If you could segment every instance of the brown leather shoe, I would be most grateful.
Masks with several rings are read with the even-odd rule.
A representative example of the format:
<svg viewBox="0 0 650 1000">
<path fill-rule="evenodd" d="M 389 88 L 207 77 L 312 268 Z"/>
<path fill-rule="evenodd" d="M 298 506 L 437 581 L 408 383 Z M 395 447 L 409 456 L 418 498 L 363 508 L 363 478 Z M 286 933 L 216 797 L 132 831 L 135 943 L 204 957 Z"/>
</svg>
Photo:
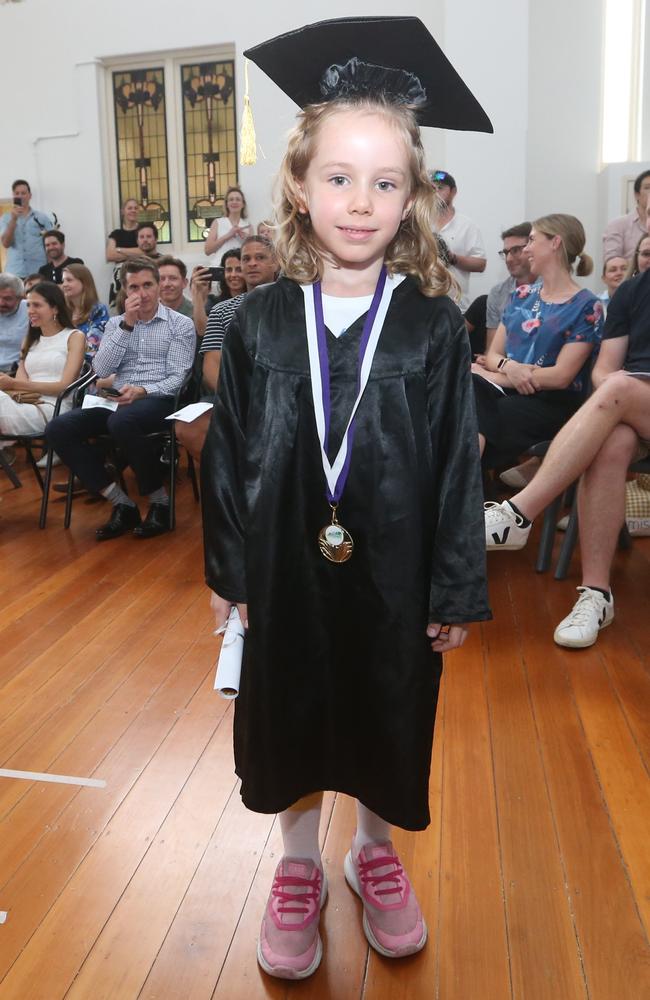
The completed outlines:
<svg viewBox="0 0 650 1000">
<path fill-rule="evenodd" d="M 113 507 L 112 514 L 110 520 L 105 524 L 96 530 L 96 537 L 98 541 L 110 540 L 124 534 L 141 523 L 141 519 L 139 511 L 137 507 L 124 504 L 118 504 Z"/>
<path fill-rule="evenodd" d="M 134 537 L 142 539 L 151 538 L 169 531 L 169 504 L 152 503 L 144 521 L 133 529 L 133 533 Z"/>
</svg>

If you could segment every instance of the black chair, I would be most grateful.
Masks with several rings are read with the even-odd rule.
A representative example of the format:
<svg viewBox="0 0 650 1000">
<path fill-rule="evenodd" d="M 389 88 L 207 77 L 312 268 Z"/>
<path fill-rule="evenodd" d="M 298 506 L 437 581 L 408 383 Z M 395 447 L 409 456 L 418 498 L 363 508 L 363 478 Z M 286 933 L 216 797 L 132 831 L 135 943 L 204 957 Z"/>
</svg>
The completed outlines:
<svg viewBox="0 0 650 1000">
<path fill-rule="evenodd" d="M 169 530 L 174 530 L 176 522 L 175 510 L 178 451 L 176 440 L 175 421 L 168 421 L 165 429 L 145 435 L 152 443 L 152 447 L 159 447 L 162 456 L 163 451 L 167 451 L 169 458 L 169 503 L 168 522 Z M 182 384 L 175 395 L 172 413 L 195 400 L 195 390 L 192 368 L 187 372 Z M 114 466 L 124 489 L 124 483 L 121 472 L 125 465 L 110 435 L 100 435 L 93 439 L 105 448 L 107 458 Z M 70 469 L 68 479 L 64 520 L 64 528 L 69 529 L 72 512 L 72 504 L 74 496 L 74 474 Z M 195 501 L 200 500 L 194 462 L 188 453 L 188 476 L 191 482 Z"/>
<path fill-rule="evenodd" d="M 45 436 L 45 427 L 40 431 L 30 434 L 0 433 L 0 440 L 14 442 L 18 446 L 24 448 L 41 491 L 45 495 L 45 487 L 52 464 L 52 453 L 48 452 L 45 480 L 42 475 L 33 452 L 35 448 L 44 452 L 47 447 Z M 88 363 L 84 362 L 78 377 L 63 390 L 57 397 L 51 419 L 59 415 L 63 403 L 72 393 L 74 406 L 77 393 L 83 390 L 92 379 L 92 374 Z M 20 488 L 22 484 L 19 478 L 0 451 L 0 464 L 12 482 L 15 488 Z"/>
</svg>

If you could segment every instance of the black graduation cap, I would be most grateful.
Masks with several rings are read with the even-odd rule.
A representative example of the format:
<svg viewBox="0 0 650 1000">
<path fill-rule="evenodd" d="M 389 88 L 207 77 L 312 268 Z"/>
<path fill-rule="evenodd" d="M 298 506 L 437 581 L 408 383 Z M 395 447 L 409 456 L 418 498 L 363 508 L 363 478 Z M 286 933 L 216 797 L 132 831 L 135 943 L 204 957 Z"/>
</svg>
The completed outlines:
<svg viewBox="0 0 650 1000">
<path fill-rule="evenodd" d="M 397 102 L 415 105 L 416 116 L 421 125 L 450 129 L 494 132 L 489 118 L 419 18 L 407 17 L 354 17 L 321 21 L 281 35 L 246 50 L 243 54 L 256 64 L 300 107 L 355 93 L 382 93 Z"/>
</svg>

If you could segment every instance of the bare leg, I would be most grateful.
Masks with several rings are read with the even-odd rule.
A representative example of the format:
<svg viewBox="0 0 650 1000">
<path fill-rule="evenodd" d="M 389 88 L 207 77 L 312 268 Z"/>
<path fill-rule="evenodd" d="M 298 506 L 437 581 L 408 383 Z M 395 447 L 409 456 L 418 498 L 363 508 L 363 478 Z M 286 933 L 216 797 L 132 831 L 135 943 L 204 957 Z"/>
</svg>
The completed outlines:
<svg viewBox="0 0 650 1000">
<path fill-rule="evenodd" d="M 479 451 L 481 458 L 484 452 L 486 443 L 486 437 L 479 432 L 478 436 L 479 442 Z"/>
<path fill-rule="evenodd" d="M 613 431 L 584 474 L 579 486 L 578 503 L 583 585 L 609 590 L 610 567 L 615 553 L 619 533 L 624 520 L 625 506 L 625 483 L 628 468 L 634 457 L 638 442 L 636 433 L 627 425 L 619 425 Z"/>
<path fill-rule="evenodd" d="M 590 398 L 555 437 L 538 473 L 529 485 L 511 499 L 524 516 L 532 520 L 557 496 L 581 475 L 591 464 L 605 442 L 617 425 L 626 424 L 633 428 L 641 437 L 650 438 L 650 386 L 643 380 L 615 373 L 606 379 Z"/>
</svg>

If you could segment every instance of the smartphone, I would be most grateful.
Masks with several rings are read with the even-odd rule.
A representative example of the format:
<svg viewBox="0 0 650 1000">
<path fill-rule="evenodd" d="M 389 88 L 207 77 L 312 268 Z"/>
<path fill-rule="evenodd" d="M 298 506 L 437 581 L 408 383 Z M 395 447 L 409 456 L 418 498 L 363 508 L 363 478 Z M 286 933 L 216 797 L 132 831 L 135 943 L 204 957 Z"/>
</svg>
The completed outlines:
<svg viewBox="0 0 650 1000">
<path fill-rule="evenodd" d="M 13 198 L 13 204 L 16 206 L 21 207 L 22 205 L 22 198 L 19 196 Z"/>
<path fill-rule="evenodd" d="M 210 267 L 209 269 L 211 276 L 211 282 L 217 282 L 222 283 L 224 280 L 224 268 L 219 266 L 214 267 Z"/>
<path fill-rule="evenodd" d="M 112 386 L 108 386 L 100 390 L 105 396 L 116 397 L 121 397 L 121 390 L 116 389 Z"/>
</svg>

